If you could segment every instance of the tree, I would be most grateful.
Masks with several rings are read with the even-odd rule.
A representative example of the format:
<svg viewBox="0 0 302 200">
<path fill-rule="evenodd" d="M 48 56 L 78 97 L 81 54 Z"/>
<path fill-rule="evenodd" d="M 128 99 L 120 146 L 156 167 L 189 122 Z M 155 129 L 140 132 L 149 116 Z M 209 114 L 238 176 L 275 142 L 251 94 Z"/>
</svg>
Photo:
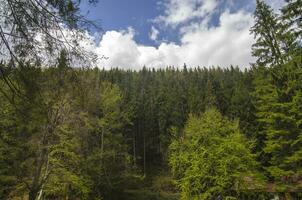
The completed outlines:
<svg viewBox="0 0 302 200">
<path fill-rule="evenodd" d="M 206 109 L 215 107 L 216 109 L 217 105 L 217 99 L 215 93 L 215 89 L 214 91 L 213 84 L 211 78 L 211 76 L 209 76 L 206 84 L 206 88 L 204 89 L 206 89 L 204 101 Z"/>
<path fill-rule="evenodd" d="M 81 142 L 83 158 L 83 162 L 86 163 L 86 167 L 81 167 L 89 179 L 91 192 L 89 198 L 91 199 L 95 198 L 96 199 L 102 198 L 115 199 L 122 191 L 123 184 L 127 178 L 130 167 L 130 158 L 123 133 L 123 129 L 129 122 L 126 113 L 121 109 L 121 105 L 123 97 L 118 86 L 107 82 L 102 82 L 99 86 L 95 83 L 95 79 L 90 78 L 89 83 L 85 85 L 83 89 L 94 88 L 86 93 L 84 101 L 86 105 L 84 109 L 79 107 L 82 114 L 80 118 L 82 126 L 78 128 L 78 134 L 81 135 Z M 90 73 L 91 78 L 94 74 Z"/>
<path fill-rule="evenodd" d="M 282 10 L 284 14 L 280 17 L 285 21 L 269 20 L 274 18 L 267 16 L 272 16 L 272 14 L 263 14 L 259 15 L 259 13 L 272 13 L 263 2 L 258 2 L 256 14 L 257 22 L 253 30 L 260 38 L 264 38 L 268 34 L 260 31 L 268 27 L 272 27 L 266 31 L 272 30 L 276 31 L 275 41 L 275 45 L 267 45 L 268 52 L 275 52 L 276 48 L 280 50 L 280 55 L 272 55 L 254 54 L 260 59 L 272 59 L 268 62 L 264 63 L 258 63 L 258 67 L 255 71 L 255 77 L 254 82 L 255 86 L 254 97 L 254 105 L 256 109 L 256 116 L 258 124 L 258 130 L 256 134 L 256 148 L 260 154 L 260 159 L 270 178 L 270 180 L 276 184 L 276 191 L 284 192 L 288 196 L 290 190 L 295 191 L 299 190 L 298 182 L 301 171 L 300 147 L 301 141 L 300 136 L 301 130 L 300 130 L 301 112 L 297 102 L 300 102 L 301 84 L 301 44 L 299 44 L 299 36 L 295 33 L 299 32 L 299 23 L 295 20 L 300 17 L 295 11 L 301 7 L 298 1 L 286 1 L 288 2 Z M 264 40 L 266 44 L 270 44 L 270 40 Z M 259 46 L 259 40 L 257 40 L 255 46 Z M 268 23 L 259 23 L 264 21 Z M 271 68 L 264 68 L 269 66 Z"/>
<path fill-rule="evenodd" d="M 9 87 L 10 91 L 17 94 L 20 93 L 17 84 L 9 78 L 10 73 L 20 67 L 27 67 L 26 62 L 35 63 L 37 68 L 42 64 L 50 65 L 56 62 L 53 57 L 58 57 L 61 50 L 65 50 L 67 54 L 75 60 L 81 61 L 81 64 L 94 62 L 96 57 L 92 52 L 88 52 L 79 45 L 78 41 L 85 37 L 83 30 L 92 26 L 98 28 L 95 24 L 88 20 L 79 13 L 79 7 L 82 0 L 42 0 L 0 0 L 0 13 L 1 17 L 0 24 L 0 59 L 10 64 L 10 70 L 6 69 L 5 65 L 0 65 L 0 78 L 4 80 Z M 90 3 L 96 3 L 98 0 L 89 0 Z"/>
<path fill-rule="evenodd" d="M 49 146 L 48 161 L 46 168 L 48 171 L 48 176 L 46 182 L 40 190 L 38 199 L 47 198 L 70 199 L 77 199 L 75 198 L 87 199 L 91 191 L 91 183 L 83 167 L 84 159 L 81 146 L 81 142 L 83 138 L 81 129 L 83 125 L 86 129 L 85 120 L 87 120 L 84 115 L 79 115 L 74 106 L 74 100 L 68 99 L 69 95 L 66 95 L 58 101 L 54 106 L 57 111 L 59 117 L 60 115 L 60 122 L 53 133 L 53 143 Z"/>
<path fill-rule="evenodd" d="M 172 170 L 182 194 L 182 199 L 207 199 L 216 198 L 219 196 L 225 199 L 233 197 L 237 197 L 248 190 L 258 189 L 262 185 L 261 176 L 257 171 L 257 163 L 238 127 L 238 123 L 230 121 L 222 116 L 216 109 L 209 109 L 200 117 L 190 116 L 181 136 L 176 136 L 170 146 L 170 163 Z"/>
<path fill-rule="evenodd" d="M 23 192 L 24 188 L 20 187 L 21 183 L 19 178 L 20 173 L 16 173 L 20 166 L 22 162 L 22 155 L 26 149 L 24 143 L 24 137 L 19 133 L 18 128 L 18 123 L 16 120 L 17 115 L 16 115 L 14 107 L 10 103 L 7 98 L 3 96 L 3 93 L 0 93 L 0 100 L 1 104 L 0 115 L 0 187 L 0 199 L 9 199 L 13 193 Z M 9 91 L 7 85 L 1 84 L 1 91 Z"/>
<path fill-rule="evenodd" d="M 0 3 L 1 7 L 0 11 L 2 19 L 0 26 L 1 49 L 5 56 L 18 64 L 24 59 L 32 58 L 33 59 L 40 59 L 38 51 L 45 50 L 50 53 L 57 49 L 64 49 L 71 53 L 71 52 L 78 53 L 78 57 L 85 52 L 80 50 L 76 42 L 81 33 L 76 31 L 85 27 L 94 26 L 94 24 L 83 17 L 79 12 L 79 8 L 81 0 L 74 1 L 68 0 L 47 0 L 43 1 L 31 0 L 27 1 L 11 0 L 1 0 Z M 71 41 L 66 30 L 74 37 Z M 97 0 L 89 0 L 90 3 L 95 3 Z M 43 40 L 44 41 L 43 45 L 41 45 Z"/>
<path fill-rule="evenodd" d="M 253 56 L 258 57 L 256 62 L 258 66 L 274 65 L 278 65 L 284 64 L 286 59 L 284 58 L 280 43 L 280 31 L 281 27 L 278 22 L 277 17 L 274 13 L 272 9 L 262 0 L 257 0 L 256 10 L 254 16 L 255 20 L 255 24 L 251 29 L 251 31 L 254 35 L 256 42 L 252 46 L 252 52 Z"/>
<path fill-rule="evenodd" d="M 299 0 L 286 0 L 286 4 L 282 9 L 282 14 L 281 18 L 285 31 L 285 39 L 287 40 L 288 44 L 288 51 L 297 51 L 300 47 L 301 49 L 302 31 L 302 17 L 301 13 L 302 9 L 302 2 Z"/>
<path fill-rule="evenodd" d="M 256 143 L 255 146 L 255 151 L 258 154 L 260 162 L 265 166 L 266 166 L 269 156 L 265 154 L 264 149 L 265 143 L 267 139 L 267 135 L 265 132 L 265 128 L 271 119 L 274 111 L 274 107 L 277 103 L 278 99 L 277 95 L 277 89 L 272 83 L 272 75 L 269 69 L 263 67 L 259 67 L 256 69 L 254 69 L 254 78 L 253 82 L 254 86 L 254 90 L 252 94 L 253 98 L 253 104 L 257 110 L 255 114 L 257 121 L 257 131 L 253 135 L 253 139 L 254 137 Z"/>
</svg>

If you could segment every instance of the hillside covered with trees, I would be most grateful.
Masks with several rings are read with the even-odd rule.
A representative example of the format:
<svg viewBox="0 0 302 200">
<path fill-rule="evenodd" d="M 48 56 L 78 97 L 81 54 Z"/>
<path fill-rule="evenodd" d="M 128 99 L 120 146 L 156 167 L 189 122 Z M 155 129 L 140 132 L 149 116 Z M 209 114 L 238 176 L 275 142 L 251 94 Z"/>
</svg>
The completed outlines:
<svg viewBox="0 0 302 200">
<path fill-rule="evenodd" d="M 72 66 L 71 58 L 67 51 L 62 50 L 54 65 L 46 68 L 41 62 L 29 62 L 18 59 L 0 62 L 0 199 L 59 200 L 101 200 L 153 200 L 264 199 L 278 198 L 287 200 L 302 199 L 302 26 L 302 2 L 298 0 L 288 0 L 280 13 L 275 13 L 264 1 L 258 0 L 255 15 L 255 23 L 251 30 L 256 39 L 251 51 L 258 60 L 245 70 L 232 66 L 228 68 L 183 66 L 181 69 L 172 67 L 157 69 L 145 67 L 140 71 L 118 69 L 76 68 Z M 63 17 L 73 16 L 73 12 L 62 9 Z"/>
</svg>

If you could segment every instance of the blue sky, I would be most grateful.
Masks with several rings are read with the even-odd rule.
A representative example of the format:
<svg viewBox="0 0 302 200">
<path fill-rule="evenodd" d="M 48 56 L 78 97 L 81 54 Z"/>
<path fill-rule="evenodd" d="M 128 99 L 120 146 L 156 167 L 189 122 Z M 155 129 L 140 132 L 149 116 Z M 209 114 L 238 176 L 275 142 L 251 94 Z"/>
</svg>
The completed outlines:
<svg viewBox="0 0 302 200">
<path fill-rule="evenodd" d="M 249 34 L 249 29 L 253 22 L 253 14 L 255 6 L 255 0 L 101 0 L 95 5 L 88 5 L 87 1 L 82 1 L 81 8 L 81 12 L 89 19 L 94 20 L 103 27 L 103 32 L 99 32 L 91 33 L 93 38 L 100 38 L 94 46 L 89 47 L 94 50 L 97 54 L 104 55 L 110 59 L 99 62 L 104 67 L 140 68 L 143 66 L 151 67 L 180 66 L 186 63 L 191 67 L 202 66 L 217 66 L 226 67 L 231 64 L 246 68 L 254 60 L 251 55 L 250 48 L 254 41 L 253 37 Z M 265 0 L 276 10 L 283 4 L 283 0 Z"/>
<path fill-rule="evenodd" d="M 81 12 L 89 19 L 93 20 L 102 27 L 104 31 L 117 30 L 124 30 L 131 26 L 136 32 L 135 39 L 138 43 L 148 45 L 157 45 L 159 44 L 150 39 L 149 35 L 153 26 L 161 30 L 159 37 L 163 40 L 172 41 L 178 43 L 179 39 L 178 29 L 171 29 L 163 27 L 153 21 L 158 16 L 162 15 L 164 11 L 164 6 L 160 4 L 165 1 L 155 0 L 99 0 L 98 4 L 92 5 L 86 1 L 82 1 L 81 8 Z M 224 0 L 219 6 L 215 14 L 216 16 L 212 18 L 210 26 L 217 26 L 219 16 L 224 10 L 228 9 L 232 12 L 242 9 L 253 12 L 255 5 L 251 1 L 253 0 L 237 0 L 231 7 L 229 3 L 231 0 Z"/>
<path fill-rule="evenodd" d="M 138 33 L 135 38 L 139 43 L 150 44 L 155 44 L 149 40 L 149 36 L 148 36 L 151 26 L 150 20 L 154 18 L 161 13 L 157 8 L 157 0 L 100 0 L 95 6 L 88 5 L 87 1 L 83 1 L 81 8 L 82 13 L 86 15 L 89 19 L 96 20 L 100 24 L 104 31 L 115 30 L 124 30 L 131 26 L 135 29 Z"/>
</svg>

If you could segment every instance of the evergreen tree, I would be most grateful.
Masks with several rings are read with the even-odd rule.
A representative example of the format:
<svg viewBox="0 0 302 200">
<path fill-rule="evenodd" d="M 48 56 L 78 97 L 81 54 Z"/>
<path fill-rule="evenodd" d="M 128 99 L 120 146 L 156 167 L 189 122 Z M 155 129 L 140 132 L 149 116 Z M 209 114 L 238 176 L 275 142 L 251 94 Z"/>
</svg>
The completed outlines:
<svg viewBox="0 0 302 200">
<path fill-rule="evenodd" d="M 280 34 L 281 26 L 278 22 L 276 14 L 274 14 L 273 10 L 262 0 L 257 0 L 256 10 L 254 15 L 255 19 L 255 23 L 251 30 L 254 35 L 256 42 L 252 47 L 252 52 L 253 56 L 257 57 L 257 62 L 256 62 L 258 66 L 275 65 L 279 65 L 284 64 L 285 60 L 281 47 L 280 42 Z"/>
<path fill-rule="evenodd" d="M 272 76 L 269 69 L 263 67 L 259 67 L 253 71 L 255 76 L 253 83 L 254 85 L 253 99 L 253 103 L 257 110 L 256 115 L 257 120 L 258 124 L 257 123 L 258 130 L 253 136 L 256 140 L 255 149 L 259 156 L 261 162 L 265 166 L 268 158 L 263 149 L 265 145 L 267 138 L 267 134 L 265 131 L 267 128 L 268 124 L 270 124 L 275 110 L 273 110 L 276 106 L 278 99 L 277 89 L 272 83 Z"/>
<path fill-rule="evenodd" d="M 204 102 L 206 109 L 213 108 L 213 107 L 217 108 L 218 104 L 217 99 L 215 93 L 215 92 L 212 81 L 210 76 L 209 76 L 206 84 L 206 88 L 204 89 L 206 89 Z"/>
<path fill-rule="evenodd" d="M 221 198 L 226 199 L 238 197 L 242 191 L 257 189 L 263 187 L 261 177 L 257 171 L 257 164 L 247 145 L 246 140 L 239 130 L 238 123 L 230 121 L 222 116 L 219 112 L 214 109 L 210 109 L 203 114 L 201 118 L 190 116 L 181 136 L 177 136 L 170 146 L 171 155 L 170 156 L 170 163 L 172 170 L 182 194 L 182 199 L 204 199 Z"/>
<path fill-rule="evenodd" d="M 301 134 L 300 123 L 301 119 L 299 107 L 296 103 L 300 101 L 301 86 L 300 88 L 301 72 L 301 55 L 299 54 L 301 48 L 297 42 L 296 31 L 293 27 L 293 22 L 289 16 L 295 13 L 295 8 L 291 7 L 295 1 L 290 1 L 283 10 L 283 18 L 287 20 L 283 22 L 273 20 L 267 21 L 269 26 L 276 26 L 276 46 L 267 46 L 270 52 L 276 51 L 273 49 L 279 49 L 282 54 L 275 56 L 268 55 L 254 54 L 258 59 L 272 59 L 272 62 L 263 63 L 259 63 L 258 69 L 254 71 L 256 76 L 254 80 L 255 85 L 254 100 L 254 104 L 256 108 L 256 115 L 258 123 L 258 131 L 256 135 L 256 149 L 259 149 L 260 158 L 272 181 L 276 183 L 275 190 L 284 192 L 288 194 L 290 188 L 295 191 L 300 189 L 297 185 L 301 168 L 299 165 L 301 161 L 299 158 L 300 152 L 300 148 L 296 145 L 300 143 L 300 132 Z M 259 21 L 265 21 L 268 15 L 259 15 L 261 10 L 269 11 L 263 2 L 258 2 L 256 17 L 258 20 L 253 31 L 259 34 L 261 38 L 265 38 L 266 34 L 258 31 L 264 29 L 268 25 L 265 23 L 259 26 Z M 269 64 L 270 68 L 265 69 L 263 64 Z M 255 45 L 259 45 L 259 39 Z"/>
<path fill-rule="evenodd" d="M 286 4 L 282 9 L 282 15 L 281 19 L 282 19 L 286 29 L 286 33 L 288 33 L 289 34 L 287 39 L 289 39 L 290 44 L 294 42 L 294 47 L 298 48 L 300 47 L 301 49 L 302 29 L 302 13 L 301 15 L 302 9 L 302 1 L 300 0 L 286 0 Z"/>
</svg>

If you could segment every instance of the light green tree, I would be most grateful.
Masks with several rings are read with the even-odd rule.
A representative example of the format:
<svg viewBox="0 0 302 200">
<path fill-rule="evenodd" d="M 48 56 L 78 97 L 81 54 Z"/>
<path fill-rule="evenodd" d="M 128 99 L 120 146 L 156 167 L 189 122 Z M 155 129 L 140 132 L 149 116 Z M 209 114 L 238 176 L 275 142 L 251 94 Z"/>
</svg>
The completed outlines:
<svg viewBox="0 0 302 200">
<path fill-rule="evenodd" d="M 251 190 L 258 189 L 263 186 L 263 182 L 261 176 L 257 171 L 257 162 L 252 154 L 244 137 L 240 132 L 237 122 L 232 122 L 225 118 L 215 109 L 209 109 L 200 117 L 190 116 L 181 136 L 176 137 L 170 146 L 170 163 L 174 176 L 181 191 L 182 199 L 208 199 L 220 197 L 227 199 L 239 197 L 241 193 Z"/>
</svg>

